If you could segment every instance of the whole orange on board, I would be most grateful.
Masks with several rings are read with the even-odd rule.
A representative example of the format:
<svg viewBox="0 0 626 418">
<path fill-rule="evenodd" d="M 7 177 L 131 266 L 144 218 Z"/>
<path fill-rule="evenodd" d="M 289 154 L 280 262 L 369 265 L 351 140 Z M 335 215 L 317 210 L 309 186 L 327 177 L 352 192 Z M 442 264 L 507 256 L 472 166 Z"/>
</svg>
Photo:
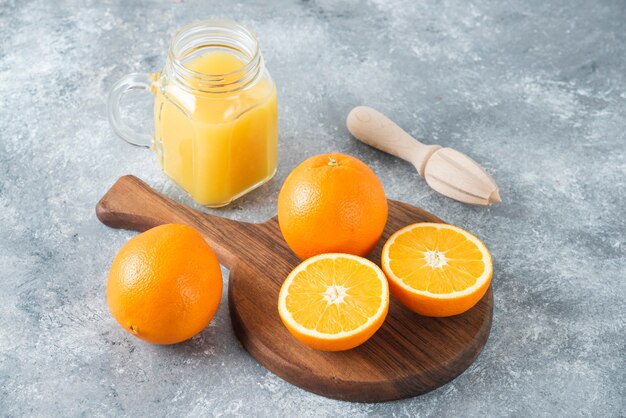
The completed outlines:
<svg viewBox="0 0 626 418">
<path fill-rule="evenodd" d="M 127 242 L 115 256 L 109 272 L 107 288 L 107 300 L 110 311 L 122 327 L 132 334 L 144 340 L 159 344 L 174 344 L 191 338 L 207 326 L 216 312 L 220 302 L 222 293 L 222 274 L 217 258 L 210 247 L 199 233 L 189 226 L 174 224 L 166 224 L 151 229 L 136 236 Z"/>
<path fill-rule="evenodd" d="M 283 237 L 295 254 L 304 259 L 323 253 L 343 253 L 364 256 L 373 250 L 383 231 L 388 217 L 388 205 L 383 187 L 376 175 L 366 164 L 354 157 L 336 153 L 318 155 L 307 159 L 294 169 L 285 180 L 278 198 L 278 220 Z"/>
</svg>

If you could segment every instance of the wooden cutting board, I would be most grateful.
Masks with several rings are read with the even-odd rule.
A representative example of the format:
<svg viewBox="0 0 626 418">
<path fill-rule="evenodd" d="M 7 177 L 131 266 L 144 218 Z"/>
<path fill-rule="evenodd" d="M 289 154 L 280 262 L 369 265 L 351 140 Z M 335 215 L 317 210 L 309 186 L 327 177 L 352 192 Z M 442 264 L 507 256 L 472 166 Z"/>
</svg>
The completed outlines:
<svg viewBox="0 0 626 418">
<path fill-rule="evenodd" d="M 464 314 L 446 318 L 426 318 L 404 309 L 392 296 L 388 317 L 378 332 L 364 344 L 349 351 L 332 353 L 313 350 L 303 345 L 290 335 L 280 320 L 277 310 L 277 303 L 280 286 L 288 274 L 300 261 L 290 250 L 282 237 L 275 217 L 261 224 L 239 222 L 199 212 L 162 196 L 136 177 L 125 176 L 120 178 L 97 204 L 96 213 L 99 220 L 108 226 L 141 231 L 165 223 L 182 223 L 196 228 L 213 248 L 220 262 L 230 269 L 228 292 L 229 308 L 235 333 L 247 351 L 269 370 L 287 381 L 304 389 L 327 397 L 352 401 L 370 402 L 393 400 L 422 394 L 449 382 L 465 370 L 476 358 L 487 340 L 492 322 L 493 298 L 491 288 L 476 306 Z M 417 222 L 443 222 L 432 214 L 407 204 L 390 199 L 388 221 L 381 241 L 369 258 L 379 265 L 382 245 L 391 234 L 406 225 Z"/>
</svg>

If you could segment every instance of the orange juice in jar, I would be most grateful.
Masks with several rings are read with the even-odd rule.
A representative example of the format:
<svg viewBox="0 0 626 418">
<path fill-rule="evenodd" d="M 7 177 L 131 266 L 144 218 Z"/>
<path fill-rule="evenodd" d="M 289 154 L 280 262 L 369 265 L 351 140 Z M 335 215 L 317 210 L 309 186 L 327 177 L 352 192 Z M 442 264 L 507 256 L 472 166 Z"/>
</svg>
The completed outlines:
<svg viewBox="0 0 626 418">
<path fill-rule="evenodd" d="M 182 29 L 173 39 L 163 71 L 156 74 L 132 74 L 119 81 L 112 89 L 109 100 L 109 114 L 112 127 L 122 138 L 136 145 L 150 145 L 155 149 L 160 163 L 166 174 L 182 187 L 200 204 L 215 207 L 222 206 L 269 180 L 277 169 L 277 102 L 275 85 L 264 65 L 258 42 L 252 33 L 234 21 L 212 20 L 192 24 Z M 132 89 L 149 89 L 155 96 L 154 108 L 155 136 L 135 133 L 122 123 L 119 110 L 119 100 L 124 93 Z"/>
</svg>

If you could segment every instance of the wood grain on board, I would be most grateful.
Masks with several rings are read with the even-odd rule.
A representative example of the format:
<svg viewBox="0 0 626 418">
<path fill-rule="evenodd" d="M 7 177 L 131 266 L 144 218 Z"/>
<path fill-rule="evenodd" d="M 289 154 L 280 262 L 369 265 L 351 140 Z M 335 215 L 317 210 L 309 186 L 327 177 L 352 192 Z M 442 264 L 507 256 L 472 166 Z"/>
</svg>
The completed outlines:
<svg viewBox="0 0 626 418">
<path fill-rule="evenodd" d="M 407 310 L 391 296 L 389 313 L 384 324 L 372 338 L 357 348 L 343 352 L 320 352 L 302 345 L 284 327 L 278 315 L 277 303 L 280 286 L 289 273 L 300 261 L 291 251 L 283 239 L 275 217 L 261 224 L 240 222 L 202 213 L 164 197 L 134 176 L 121 177 L 96 205 L 97 218 L 110 227 L 142 231 L 164 223 L 182 223 L 196 228 L 213 248 L 220 262 L 230 269 L 228 292 L 229 309 L 235 333 L 247 351 L 269 370 L 287 381 L 304 389 L 327 397 L 351 401 L 372 402 L 405 398 L 428 392 L 452 380 L 466 369 L 476 358 L 487 340 L 492 322 L 493 297 L 491 288 L 476 306 L 464 314 L 446 318 L 430 318 L 417 315 Z M 418 222 L 442 222 L 439 218 L 425 211 L 405 203 L 389 200 L 389 219 L 379 244 L 368 258 L 380 265 L 381 247 L 391 234 L 406 225 Z"/>
</svg>

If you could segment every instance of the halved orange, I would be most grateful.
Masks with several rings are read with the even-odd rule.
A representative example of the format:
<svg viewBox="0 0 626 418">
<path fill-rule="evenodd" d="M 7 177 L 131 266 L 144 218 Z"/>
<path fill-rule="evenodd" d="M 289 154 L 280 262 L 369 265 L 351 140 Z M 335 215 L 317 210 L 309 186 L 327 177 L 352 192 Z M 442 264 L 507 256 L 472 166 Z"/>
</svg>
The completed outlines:
<svg viewBox="0 0 626 418">
<path fill-rule="evenodd" d="M 492 276 L 492 258 L 486 247 L 477 237 L 458 227 L 441 223 L 416 223 L 399 230 L 390 237 L 383 247 L 381 265 L 388 279 L 391 292 L 400 302 L 413 311 L 424 316 L 444 317 L 460 314 L 472 308 L 483 296 L 489 287 Z"/>
<path fill-rule="evenodd" d="M 292 335 L 304 344 L 312 348 L 327 351 L 339 351 L 351 349 L 365 342 L 380 328 L 388 312 L 389 300 L 389 290 L 387 280 L 381 269 L 369 260 L 349 254 L 330 253 L 315 256 L 304 261 L 291 272 L 281 287 L 278 304 L 278 310 L 282 321 Z"/>
</svg>

